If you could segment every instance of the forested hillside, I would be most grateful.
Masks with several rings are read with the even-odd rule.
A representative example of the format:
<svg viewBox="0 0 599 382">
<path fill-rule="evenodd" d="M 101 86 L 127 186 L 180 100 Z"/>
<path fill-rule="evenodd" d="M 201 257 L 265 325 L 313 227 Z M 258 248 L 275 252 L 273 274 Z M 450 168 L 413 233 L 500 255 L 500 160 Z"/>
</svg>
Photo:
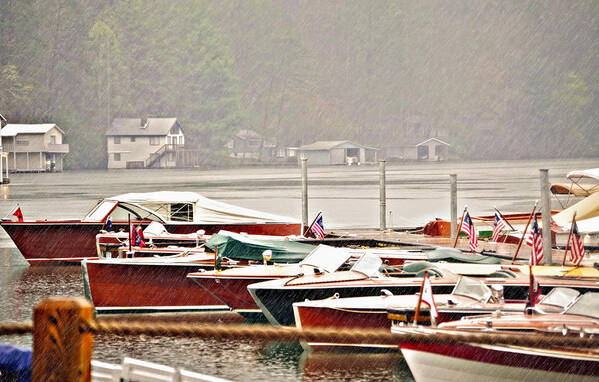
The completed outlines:
<svg viewBox="0 0 599 382">
<path fill-rule="evenodd" d="M 55 122 L 65 130 L 72 150 L 67 158 L 69 168 L 105 167 L 104 131 L 113 117 L 177 116 L 194 146 L 213 156 L 224 155 L 223 145 L 238 129 L 252 129 L 284 145 L 300 145 L 323 139 L 350 139 L 373 146 L 398 144 L 410 138 L 404 121 L 418 114 L 449 139 L 456 153 L 464 159 L 599 156 L 599 1 L 512 1 L 458 0 L 453 1 L 239 0 L 205 1 L 189 0 L 5 0 L 0 3 L 0 112 L 13 123 Z"/>
</svg>

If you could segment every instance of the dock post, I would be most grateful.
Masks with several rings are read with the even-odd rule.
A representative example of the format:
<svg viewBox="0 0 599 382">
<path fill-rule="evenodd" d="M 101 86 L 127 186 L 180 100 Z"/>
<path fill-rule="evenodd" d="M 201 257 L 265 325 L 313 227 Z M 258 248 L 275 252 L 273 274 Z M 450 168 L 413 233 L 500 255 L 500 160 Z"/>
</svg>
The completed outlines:
<svg viewBox="0 0 599 382">
<path fill-rule="evenodd" d="M 455 238 L 457 234 L 457 193 L 457 174 L 450 174 L 450 207 L 451 229 L 451 239 Z"/>
<path fill-rule="evenodd" d="M 304 229 L 308 226 L 308 192 L 307 169 L 307 158 L 303 156 L 301 158 L 301 174 L 302 196 L 302 222 Z"/>
<path fill-rule="evenodd" d="M 386 230 L 386 184 L 385 167 L 386 163 L 385 160 L 380 160 L 379 163 L 380 187 L 380 230 Z"/>
<path fill-rule="evenodd" d="M 93 346 L 93 335 L 88 329 L 93 319 L 93 310 L 90 302 L 82 297 L 51 297 L 43 300 L 34 308 L 33 319 L 34 324 L 33 337 L 33 364 L 32 381 L 36 382 L 49 381 L 73 381 L 82 382 L 91 380 L 91 361 Z"/>
<path fill-rule="evenodd" d="M 552 249 L 550 225 L 551 215 L 551 206 L 550 191 L 548 169 L 540 169 L 540 183 L 542 207 L 541 213 L 542 217 L 542 232 L 543 254 L 545 265 L 552 265 Z"/>
</svg>

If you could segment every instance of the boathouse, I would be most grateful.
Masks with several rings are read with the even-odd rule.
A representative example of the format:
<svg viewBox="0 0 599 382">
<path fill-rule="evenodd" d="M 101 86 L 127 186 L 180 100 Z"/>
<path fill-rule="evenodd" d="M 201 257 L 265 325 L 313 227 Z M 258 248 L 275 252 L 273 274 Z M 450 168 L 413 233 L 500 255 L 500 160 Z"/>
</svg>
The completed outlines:
<svg viewBox="0 0 599 382">
<path fill-rule="evenodd" d="M 357 144 L 347 141 L 318 141 L 311 144 L 302 146 L 297 149 L 299 153 L 298 158 L 306 157 L 311 165 L 346 165 L 370 163 L 375 163 L 377 160 L 377 155 L 378 149 Z"/>
<path fill-rule="evenodd" d="M 6 166 L 9 172 L 42 172 L 63 171 L 63 159 L 65 155 L 69 153 L 69 145 L 63 143 L 64 131 L 55 124 L 48 124 L 8 124 L 2 128 L 1 132 L 2 140 L 2 147 L 7 156 Z"/>
<path fill-rule="evenodd" d="M 181 158 L 185 155 L 185 138 L 183 130 L 177 118 L 115 118 L 105 134 L 107 141 L 108 169 L 127 168 L 168 168 L 183 167 Z"/>
<path fill-rule="evenodd" d="M 448 159 L 449 155 L 449 148 L 450 144 L 438 138 L 430 138 L 423 140 L 418 140 L 404 141 L 403 144 L 384 147 L 383 150 L 383 154 L 386 160 L 406 161 L 443 161 Z"/>
</svg>

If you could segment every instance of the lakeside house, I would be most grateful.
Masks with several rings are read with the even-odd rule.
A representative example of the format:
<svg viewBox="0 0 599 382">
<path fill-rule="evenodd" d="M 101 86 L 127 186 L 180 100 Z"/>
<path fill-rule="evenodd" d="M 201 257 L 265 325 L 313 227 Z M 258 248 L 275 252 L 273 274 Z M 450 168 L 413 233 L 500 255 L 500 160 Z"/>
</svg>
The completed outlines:
<svg viewBox="0 0 599 382">
<path fill-rule="evenodd" d="M 169 168 L 180 167 L 182 157 L 184 157 L 185 139 L 183 130 L 177 118 L 115 118 L 105 134 L 107 141 L 108 169 L 127 168 Z"/>
<path fill-rule="evenodd" d="M 318 141 L 311 144 L 302 146 L 297 148 L 298 158 L 306 157 L 311 165 L 348 165 L 355 164 L 376 163 L 379 149 L 358 144 L 348 141 Z"/>
<path fill-rule="evenodd" d="M 64 131 L 55 124 L 49 123 L 47 124 L 7 124 L 1 129 L 2 145 L 3 150 L 6 154 L 6 165 L 9 172 L 42 172 L 63 171 L 63 157 L 69 153 L 69 145 L 64 143 Z"/>
<path fill-rule="evenodd" d="M 252 130 L 243 129 L 233 136 L 231 140 L 224 146 L 228 149 L 229 155 L 232 158 L 263 160 L 268 160 L 276 156 L 277 147 L 274 143 L 267 141 L 264 137 Z"/>
<path fill-rule="evenodd" d="M 391 161 L 396 160 L 441 161 L 447 160 L 449 156 L 449 148 L 450 144 L 445 141 L 438 138 L 430 138 L 422 140 L 421 139 L 413 139 L 409 141 L 404 141 L 399 145 L 387 146 L 383 148 L 383 154 L 385 159 Z"/>
</svg>

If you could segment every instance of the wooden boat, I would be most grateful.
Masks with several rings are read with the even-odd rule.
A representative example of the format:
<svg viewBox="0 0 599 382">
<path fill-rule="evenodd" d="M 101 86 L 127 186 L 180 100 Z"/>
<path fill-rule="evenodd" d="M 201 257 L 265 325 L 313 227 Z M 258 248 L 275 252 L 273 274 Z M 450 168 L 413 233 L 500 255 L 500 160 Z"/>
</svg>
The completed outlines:
<svg viewBox="0 0 599 382">
<path fill-rule="evenodd" d="M 379 274 L 375 260 L 368 260 L 372 264 L 365 269 L 360 267 L 345 271 L 341 271 L 330 274 L 296 276 L 292 278 L 268 281 L 249 285 L 248 290 L 265 315 L 272 324 L 290 326 L 295 325 L 295 321 L 292 304 L 307 300 L 321 300 L 336 295 L 343 297 L 378 296 L 383 288 L 395 295 L 411 295 L 418 292 L 423 278 L 408 274 L 413 277 L 390 277 Z M 486 283 L 495 283 L 504 286 L 504 296 L 506 300 L 526 300 L 528 289 L 528 277 L 526 272 L 516 272 L 517 277 L 509 277 L 512 267 L 496 265 L 489 269 L 487 275 L 480 269 L 481 265 L 469 265 L 475 269 L 478 276 L 484 278 Z M 566 276 L 536 277 L 544 292 L 548 292 L 555 287 L 571 287 L 580 291 L 599 290 L 599 279 L 593 277 L 583 278 L 568 276 L 564 269 Z M 441 265 L 433 269 L 428 269 L 437 275 L 431 279 L 432 288 L 435 295 L 451 293 L 457 281 L 459 276 L 451 272 L 440 269 L 446 265 Z"/>
<path fill-rule="evenodd" d="M 206 290 L 197 286 L 186 274 L 200 271 L 213 270 L 215 266 L 226 269 L 234 265 L 246 265 L 253 260 L 262 259 L 262 249 L 268 249 L 274 252 L 273 258 L 281 261 L 293 259 L 297 256 L 304 257 L 303 253 L 314 248 L 312 245 L 297 243 L 286 240 L 263 240 L 264 236 L 242 235 L 226 231 L 222 231 L 217 234 L 212 235 L 203 248 L 134 248 L 137 252 L 128 253 L 120 258 L 97 260 L 88 260 L 82 263 L 85 289 L 89 298 L 94 304 L 98 312 L 126 312 L 189 311 L 223 309 L 228 307 Z M 171 250 L 177 254 L 170 256 L 164 256 Z M 152 253 L 161 255 L 149 257 L 143 255 Z M 218 256 L 213 252 L 218 248 Z M 210 251 L 204 253 L 205 247 Z"/>
<path fill-rule="evenodd" d="M 301 274 L 313 274 L 317 269 L 317 272 L 333 272 L 340 268 L 353 255 L 349 251 L 324 245 L 319 245 L 298 264 L 279 264 L 259 265 L 221 270 L 204 271 L 191 273 L 186 276 L 198 284 L 200 288 L 211 294 L 217 299 L 230 307 L 236 312 L 246 317 L 256 318 L 262 316 L 262 312 L 248 293 L 247 286 L 260 281 L 284 278 Z"/>
<path fill-rule="evenodd" d="M 159 254 L 158 248 L 179 247 L 189 248 L 194 247 L 198 247 L 203 244 L 209 239 L 210 235 L 206 235 L 203 230 L 194 233 L 184 234 L 177 234 L 169 233 L 161 223 L 154 221 L 149 224 L 143 231 L 144 243 L 143 247 L 132 246 L 131 250 L 137 253 L 141 250 L 147 251 L 153 255 Z M 129 245 L 130 233 L 127 231 L 101 231 L 96 237 L 97 256 L 100 258 L 113 258 L 124 257 L 123 252 L 129 250 Z M 165 254 L 171 255 L 176 253 L 171 250 L 165 250 Z"/>
<path fill-rule="evenodd" d="M 9 219 L 3 219 L 0 224 L 11 238 L 23 256 L 30 262 L 56 261 L 77 262 L 85 258 L 97 258 L 95 235 L 107 227 L 109 217 L 116 232 L 120 229 L 128 231 L 128 216 L 137 225 L 145 227 L 153 221 L 161 222 L 170 233 L 179 234 L 195 233 L 203 229 L 207 235 L 223 230 L 265 235 L 301 235 L 301 223 L 293 219 L 238 207 L 208 199 L 196 193 L 164 191 L 160 192 L 123 194 L 102 200 L 82 219 L 13 221 Z"/>
<path fill-rule="evenodd" d="M 191 272 L 195 272 L 200 269 L 212 269 L 214 265 L 214 254 L 205 253 L 186 256 L 179 256 L 147 258 L 85 260 L 81 262 L 83 274 L 85 295 L 93 304 L 97 313 L 134 313 L 221 310 L 230 309 L 203 289 L 199 288 L 185 276 Z"/>
<path fill-rule="evenodd" d="M 312 253 L 298 264 L 258 266 L 220 271 L 210 271 L 194 273 L 187 275 L 237 312 L 246 316 L 262 316 L 262 312 L 248 292 L 246 287 L 251 284 L 263 281 L 286 278 L 293 276 L 312 274 L 315 267 L 330 273 L 340 269 L 344 262 L 350 259 L 357 259 L 364 254 L 368 254 L 379 257 L 384 264 L 391 265 L 403 264 L 410 262 L 427 260 L 432 261 L 465 261 L 469 260 L 477 262 L 498 262 L 497 259 L 470 255 L 464 256 L 461 251 L 451 248 L 432 248 L 415 250 L 410 248 L 340 248 L 334 251 L 334 248 L 323 245 L 319 245 Z M 345 260 L 333 266 L 326 266 L 321 258 L 329 258 L 331 252 L 339 253 L 339 250 L 343 251 Z M 235 247 L 238 252 L 246 252 L 241 248 Z"/>
<path fill-rule="evenodd" d="M 587 292 L 562 313 L 505 315 L 485 316 L 465 319 L 440 325 L 444 332 L 467 333 L 479 331 L 495 334 L 494 344 L 480 344 L 466 343 L 447 345 L 432 343 L 401 343 L 401 350 L 416 381 L 437 381 L 439 374 L 450 380 L 471 381 L 497 381 L 502 380 L 527 381 L 535 380 L 552 381 L 599 381 L 599 351 L 595 348 L 579 348 L 558 346 L 530 347 L 502 345 L 500 338 L 518 333 L 521 337 L 541 332 L 575 336 L 596 335 L 599 331 L 599 293 Z M 433 336 L 440 332 L 431 331 L 422 335 Z M 403 328 L 394 328 L 394 332 L 401 333 Z"/>
<path fill-rule="evenodd" d="M 326 328 L 353 329 L 389 329 L 393 326 L 405 325 L 414 323 L 416 307 L 419 297 L 415 295 L 394 296 L 383 290 L 380 296 L 341 298 L 334 297 L 330 299 L 293 303 L 296 326 L 301 329 Z M 437 312 L 436 324 L 453 321 L 464 317 L 498 312 L 505 313 L 524 312 L 526 305 L 524 300 L 503 300 L 503 285 L 489 282 L 489 285 L 500 285 L 497 289 L 490 288 L 481 280 L 461 276 L 450 295 L 434 295 Z M 555 288 L 538 304 L 545 311 L 560 312 L 580 294 L 576 291 L 568 288 Z M 396 348 L 397 344 L 374 343 L 357 345 L 351 342 L 333 343 L 325 338 L 307 343 L 312 349 L 362 348 Z M 430 309 L 423 303 L 417 323 L 424 325 L 431 325 Z M 512 283 L 507 288 L 521 287 L 526 288 L 525 280 L 520 279 L 520 284 Z"/>
</svg>

